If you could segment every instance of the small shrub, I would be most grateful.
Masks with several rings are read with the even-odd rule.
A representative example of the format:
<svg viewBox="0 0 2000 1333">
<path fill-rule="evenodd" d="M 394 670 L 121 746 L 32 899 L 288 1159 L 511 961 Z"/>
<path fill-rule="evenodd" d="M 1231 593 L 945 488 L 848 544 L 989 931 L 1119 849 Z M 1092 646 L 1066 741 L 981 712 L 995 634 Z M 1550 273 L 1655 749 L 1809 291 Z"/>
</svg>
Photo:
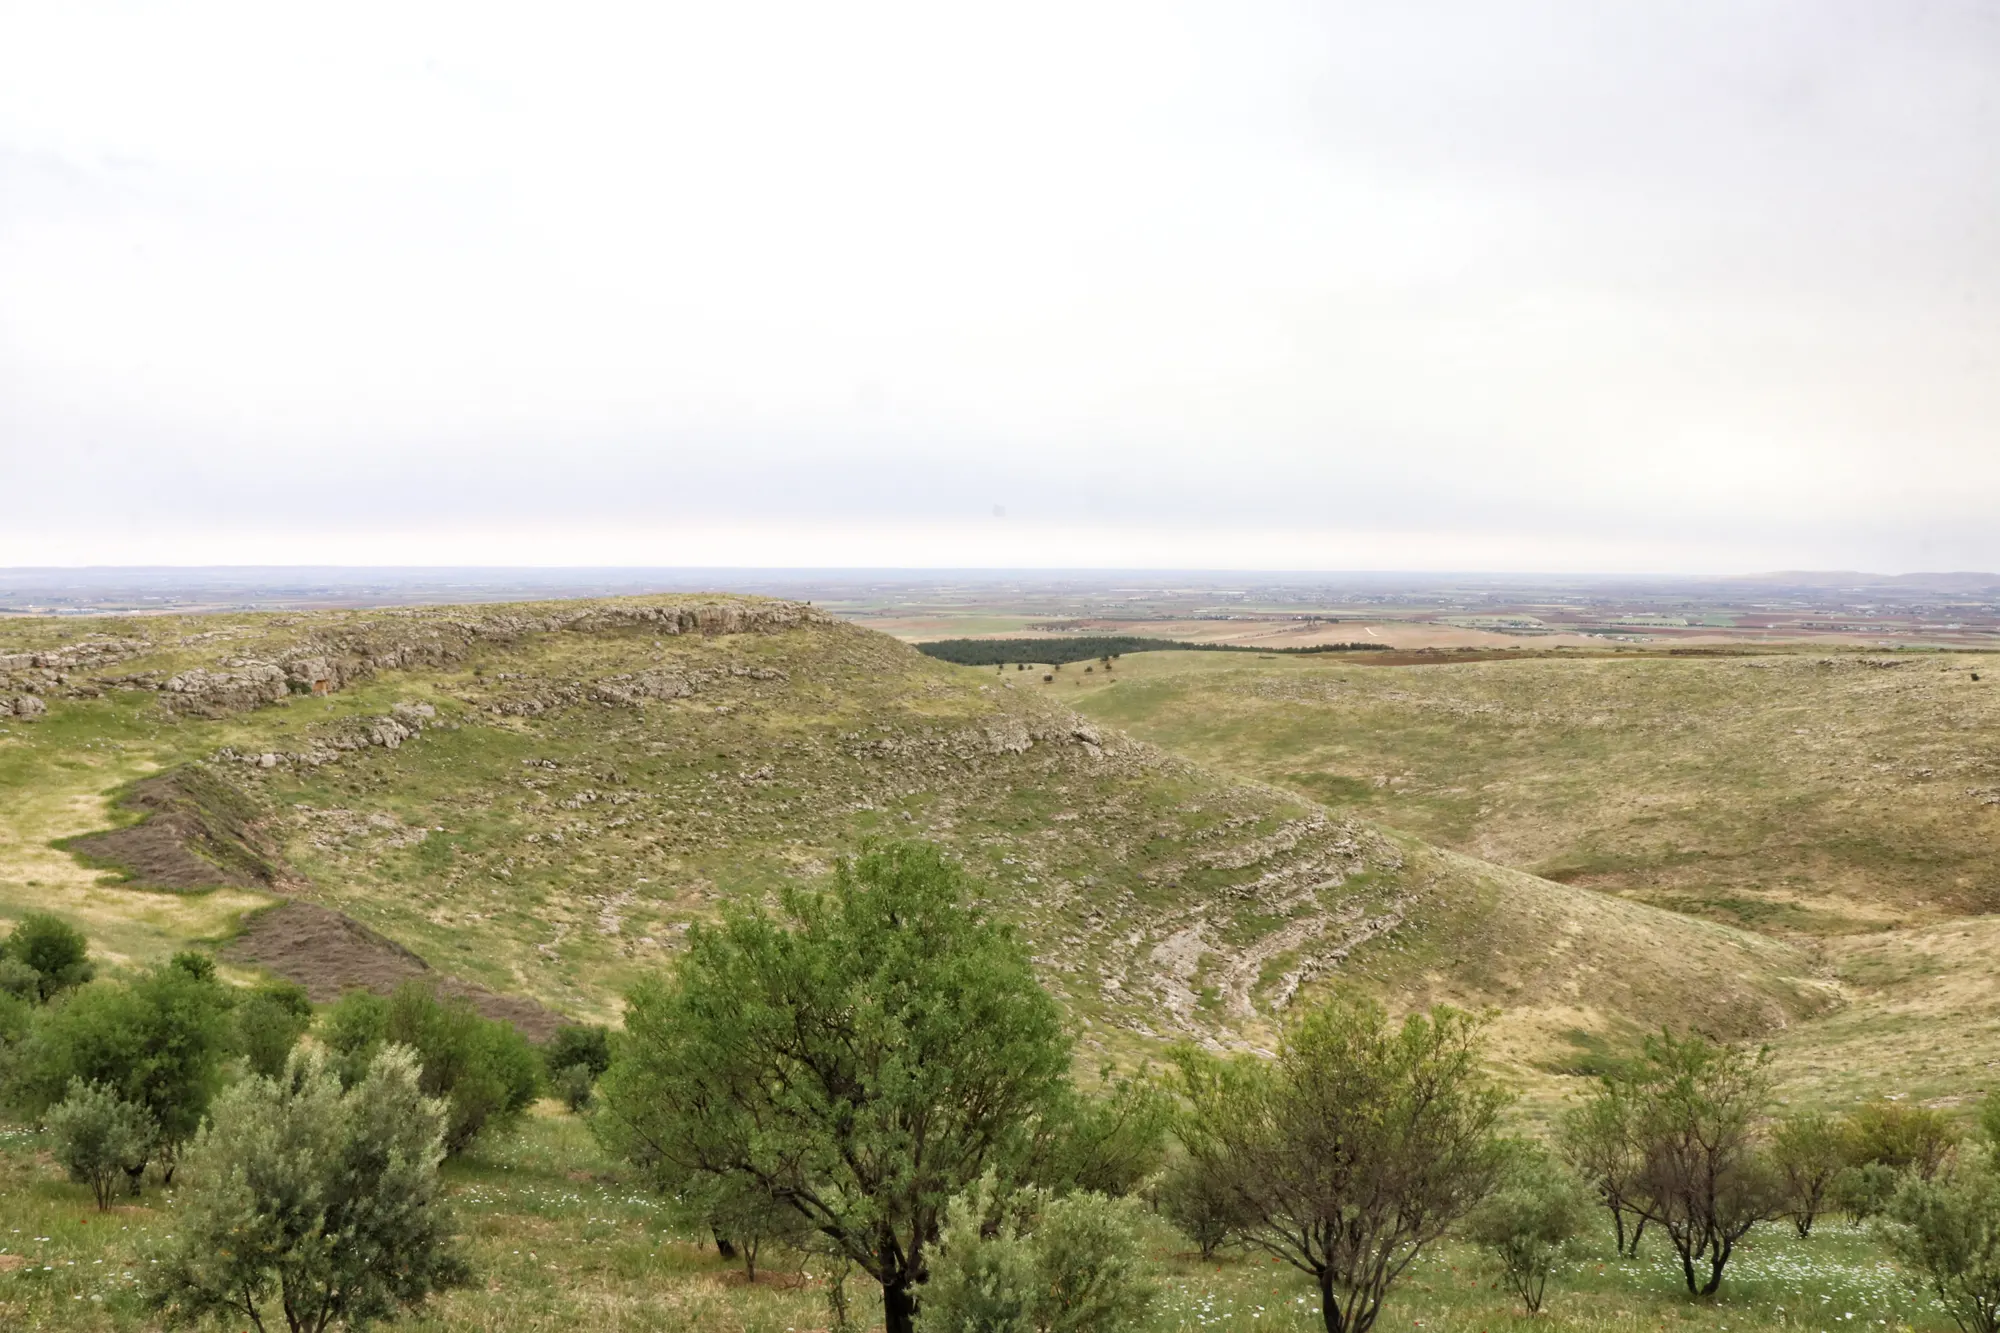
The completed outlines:
<svg viewBox="0 0 2000 1333">
<path fill-rule="evenodd" d="M 1595 1205 L 1587 1186 L 1537 1145 L 1516 1145 L 1498 1188 L 1475 1208 L 1467 1219 L 1466 1235 L 1489 1254 L 1506 1285 L 1521 1299 L 1529 1314 L 1540 1313 L 1548 1281 L 1558 1263 L 1570 1252 Z"/>
<path fill-rule="evenodd" d="M 1965 1333 L 2000 1333 L 2000 1179 L 1990 1161 L 1962 1164 L 1957 1170 L 1931 1180 L 1915 1175 L 1905 1177 L 1889 1204 L 1880 1233 L 1916 1290 L 1934 1296 Z"/>
<path fill-rule="evenodd" d="M 552 1080 L 552 1090 L 573 1113 L 581 1113 L 589 1109 L 594 1099 L 595 1079 L 588 1066 L 581 1064 L 572 1064 L 557 1071 Z"/>
<path fill-rule="evenodd" d="M 119 1097 L 114 1090 L 102 1083 L 85 1081 L 73 1078 L 65 1099 L 47 1112 L 46 1123 L 55 1145 L 54 1153 L 72 1180 L 89 1186 L 100 1211 L 108 1210 L 121 1178 L 142 1170 L 150 1154 L 156 1130 L 144 1108 Z"/>
<path fill-rule="evenodd" d="M 262 989 L 240 999 L 234 1013 L 237 1047 L 244 1056 L 251 1072 L 266 1077 L 276 1077 L 284 1070 L 289 1054 L 311 1023 L 311 1004 L 300 987 Z"/>
<path fill-rule="evenodd" d="M 1212 1259 L 1218 1250 L 1231 1241 L 1237 1221 L 1239 1209 L 1224 1180 L 1216 1171 L 1192 1159 L 1184 1159 L 1171 1166 L 1159 1185 L 1157 1196 L 1158 1207 L 1164 1217 L 1196 1244 L 1203 1261 Z"/>
<path fill-rule="evenodd" d="M 919 1333 L 1125 1333 L 1145 1327 L 1156 1292 L 1145 1273 L 1134 1204 L 1090 1192 L 1052 1198 L 1038 1189 L 1003 1196 L 990 1174 L 950 1204 L 918 1320 Z"/>
</svg>

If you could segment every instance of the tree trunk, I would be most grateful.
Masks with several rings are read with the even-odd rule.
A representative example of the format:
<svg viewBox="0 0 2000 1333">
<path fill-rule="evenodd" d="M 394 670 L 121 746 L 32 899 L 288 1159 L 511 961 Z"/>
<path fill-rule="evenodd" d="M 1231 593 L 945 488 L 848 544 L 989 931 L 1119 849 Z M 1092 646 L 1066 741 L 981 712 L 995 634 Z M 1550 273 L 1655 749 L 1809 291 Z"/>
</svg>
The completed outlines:
<svg viewBox="0 0 2000 1333">
<path fill-rule="evenodd" d="M 1648 1219 L 1642 1214 L 1639 1218 L 1631 1237 L 1629 1248 L 1626 1253 L 1628 1257 L 1636 1259 L 1639 1253 L 1639 1247 Z"/>
<path fill-rule="evenodd" d="M 892 1284 L 885 1283 L 883 1287 L 884 1319 L 884 1333 L 915 1333 L 915 1320 L 917 1308 L 917 1302 L 908 1280 L 904 1279 Z"/>
<path fill-rule="evenodd" d="M 1713 1296 L 1718 1290 L 1723 1277 L 1724 1270 L 1733 1248 L 1727 1241 L 1712 1243 L 1709 1256 L 1710 1266 L 1710 1275 L 1700 1294 L 1704 1297 Z"/>
<path fill-rule="evenodd" d="M 1352 1319 L 1353 1312 L 1341 1308 L 1334 1292 L 1334 1275 L 1330 1269 L 1322 1269 L 1316 1275 L 1322 1302 L 1322 1311 L 1324 1326 L 1328 1333 L 1366 1333 L 1363 1329 L 1356 1327 Z"/>
</svg>

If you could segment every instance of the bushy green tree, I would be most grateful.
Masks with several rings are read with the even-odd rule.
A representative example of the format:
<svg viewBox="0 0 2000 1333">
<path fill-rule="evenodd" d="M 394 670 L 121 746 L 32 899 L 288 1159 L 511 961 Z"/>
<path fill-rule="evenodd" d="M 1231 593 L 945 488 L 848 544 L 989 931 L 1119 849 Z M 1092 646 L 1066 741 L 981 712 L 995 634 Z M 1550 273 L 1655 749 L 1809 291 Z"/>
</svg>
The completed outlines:
<svg viewBox="0 0 2000 1333">
<path fill-rule="evenodd" d="M 1520 1141 L 1511 1145 L 1508 1164 L 1496 1189 L 1472 1210 L 1466 1221 L 1466 1236 L 1487 1253 L 1505 1282 L 1532 1315 L 1541 1311 L 1548 1281 L 1562 1259 L 1571 1252 L 1593 1204 L 1589 1187 L 1539 1145 Z"/>
<path fill-rule="evenodd" d="M 1646 1040 L 1641 1058 L 1625 1073 L 1608 1078 L 1600 1095 L 1625 1095 L 1631 1099 L 1640 1163 L 1634 1189 L 1644 1214 L 1666 1232 L 1678 1258 L 1689 1294 L 1708 1297 L 1718 1290 L 1735 1247 L 1755 1224 L 1783 1214 L 1785 1203 L 1780 1184 L 1758 1141 L 1760 1125 L 1769 1097 L 1768 1053 L 1714 1043 L 1693 1032 L 1678 1037 L 1665 1031 Z"/>
<path fill-rule="evenodd" d="M 990 1173 L 949 1207 L 917 1326 L 924 1333 L 1123 1333 L 1144 1328 L 1156 1294 L 1146 1270 L 1134 1205 L 1090 1191 L 1056 1197 L 1035 1188 L 1006 1196 Z"/>
<path fill-rule="evenodd" d="M 90 981 L 95 973 L 84 934 L 55 914 L 31 912 L 24 916 L 0 945 L 0 989 L 6 989 L 38 1003 L 46 1003 L 60 993 Z"/>
<path fill-rule="evenodd" d="M 1829 1191 L 1830 1200 L 1854 1223 L 1866 1222 L 1883 1214 L 1903 1182 L 1905 1173 L 1878 1161 L 1843 1168 L 1834 1178 Z"/>
<path fill-rule="evenodd" d="M 358 1331 L 469 1277 L 437 1179 L 447 1110 L 441 1102 L 422 1094 L 414 1052 L 392 1045 L 376 1053 L 365 1075 L 346 1090 L 320 1050 L 296 1050 L 280 1079 L 251 1076 L 232 1088 L 216 1105 L 214 1120 L 188 1152 L 188 1182 L 179 1195 L 174 1238 L 147 1277 L 148 1302 L 172 1325 L 249 1322 L 262 1331 L 282 1319 L 290 1333 L 321 1333 L 335 1324 Z"/>
<path fill-rule="evenodd" d="M 539 1092 L 541 1063 L 534 1050 L 510 1024 L 481 1017 L 463 998 L 441 999 L 434 988 L 422 982 L 407 982 L 386 998 L 352 990 L 328 1011 L 321 1033 L 342 1078 L 351 1081 L 372 1064 L 374 1054 L 389 1043 L 414 1048 L 421 1062 L 423 1092 L 446 1100 L 449 1112 L 445 1141 L 449 1154 L 463 1153 L 483 1130 L 504 1126 L 529 1106 Z"/>
<path fill-rule="evenodd" d="M 1934 1177 L 1957 1146 L 1961 1131 L 1943 1111 L 1906 1102 L 1878 1100 L 1861 1104 L 1845 1116 L 1842 1127 L 1847 1165 L 1858 1167 L 1876 1164 L 1926 1179 Z"/>
<path fill-rule="evenodd" d="M 1108 1067 L 1099 1070 L 1101 1092 L 1089 1093 L 1064 1084 L 1034 1121 L 1032 1157 L 1025 1174 L 1028 1181 L 1061 1193 L 1079 1189 L 1121 1198 L 1159 1171 L 1166 1157 L 1166 1141 L 1173 1114 L 1172 1100 L 1147 1071 L 1115 1077 Z"/>
<path fill-rule="evenodd" d="M 1190 1157 L 1227 1184 L 1240 1210 L 1239 1239 L 1310 1274 L 1318 1288 L 1328 1333 L 1366 1333 L 1379 1315 L 1386 1295 L 1414 1260 L 1492 1189 L 1504 1159 L 1494 1127 L 1505 1098 L 1480 1075 L 1477 1020 L 1444 1006 L 1394 1025 L 1373 1002 L 1335 1000 L 1289 1025 L 1277 1060 L 1225 1059 L 1188 1047 L 1176 1055 L 1186 1107 L 1180 1134 Z"/>
<path fill-rule="evenodd" d="M 610 1035 L 607 1028 L 593 1025 L 566 1025 L 556 1031 L 541 1051 L 549 1087 L 574 1113 L 588 1110 L 594 1099 L 595 1082 L 609 1066 L 611 1059 Z"/>
<path fill-rule="evenodd" d="M 252 1073 L 274 1078 L 283 1071 L 292 1049 L 311 1025 L 313 1013 L 311 1002 L 303 987 L 283 982 L 258 989 L 237 999 L 233 1015 L 236 1045 Z"/>
<path fill-rule="evenodd" d="M 1635 1087 L 1626 1077 L 1602 1078 L 1591 1096 L 1565 1110 L 1558 1125 L 1557 1140 L 1560 1152 L 1574 1171 L 1590 1185 L 1613 1222 L 1616 1253 L 1636 1258 L 1648 1220 L 1640 1201 L 1639 1182 L 1644 1160 L 1639 1144 Z"/>
<path fill-rule="evenodd" d="M 170 1181 L 178 1150 L 198 1130 L 212 1100 L 221 1087 L 232 1040 L 229 1019 L 230 997 L 216 981 L 200 979 L 171 964 L 155 968 L 128 984 L 102 980 L 80 987 L 63 1002 L 42 1008 L 13 1062 L 12 1090 L 16 1101 L 30 1114 L 39 1115 L 64 1098 L 73 1079 L 102 1084 L 145 1110 L 156 1130 L 152 1156 Z M 137 1190 L 143 1163 L 131 1172 L 132 1189 Z"/>
<path fill-rule="evenodd" d="M 740 1181 L 793 1211 L 881 1285 L 887 1333 L 909 1333 L 947 1201 L 990 1169 L 1019 1180 L 1033 1157 L 1032 1125 L 1059 1100 L 1071 1049 L 1059 1008 L 1035 980 L 1026 952 L 1010 931 L 968 905 L 962 874 L 932 846 L 900 843 L 876 847 L 840 865 L 828 890 L 786 889 L 780 918 L 746 909 L 690 931 L 687 950 L 671 980 L 647 982 L 630 992 L 624 1040 L 599 1087 L 600 1109 L 592 1122 L 611 1148 L 639 1163 L 671 1194 L 712 1178 Z"/>
<path fill-rule="evenodd" d="M 609 1068 L 611 1061 L 610 1030 L 600 1025 L 570 1024 L 558 1028 L 543 1049 L 544 1062 L 551 1076 L 566 1068 L 581 1066 L 587 1068 L 593 1078 L 601 1075 Z"/>
<path fill-rule="evenodd" d="M 44 1120 L 54 1144 L 54 1155 L 72 1180 L 89 1186 L 100 1212 L 108 1209 L 119 1185 L 129 1174 L 142 1170 L 151 1152 L 155 1129 L 144 1108 L 125 1100 L 104 1083 L 87 1082 L 74 1078 L 64 1099 L 49 1110 Z"/>
<path fill-rule="evenodd" d="M 1801 1240 L 1810 1236 L 1815 1220 L 1829 1201 L 1831 1187 L 1845 1164 L 1845 1140 L 1839 1124 L 1822 1112 L 1801 1110 L 1779 1120 L 1771 1135 L 1771 1159 L 1781 1182 L 1786 1209 Z"/>
<path fill-rule="evenodd" d="M 1222 1246 L 1228 1244 L 1243 1220 L 1233 1191 L 1212 1165 L 1185 1156 L 1168 1167 L 1160 1181 L 1156 1196 L 1159 1213 L 1196 1244 L 1201 1259 L 1209 1261 Z"/>
<path fill-rule="evenodd" d="M 1888 1207 L 1881 1233 L 1915 1289 L 1934 1296 L 1964 1333 L 2000 1333 L 2000 1179 L 1990 1158 L 1960 1163 L 1956 1169 L 1929 1179 L 1916 1174 L 1906 1175 Z"/>
</svg>

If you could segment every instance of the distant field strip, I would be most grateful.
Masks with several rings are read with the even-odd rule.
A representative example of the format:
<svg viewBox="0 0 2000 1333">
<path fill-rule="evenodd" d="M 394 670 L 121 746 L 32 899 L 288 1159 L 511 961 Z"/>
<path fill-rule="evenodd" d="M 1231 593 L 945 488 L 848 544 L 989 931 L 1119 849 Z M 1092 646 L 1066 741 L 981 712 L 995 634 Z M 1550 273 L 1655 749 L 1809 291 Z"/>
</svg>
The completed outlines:
<svg viewBox="0 0 2000 1333">
<path fill-rule="evenodd" d="M 1360 642 L 1300 646 L 1268 647 L 1240 644 L 1186 642 L 1136 636 L 1062 636 L 1006 639 L 962 638 L 918 643 L 913 646 L 928 656 L 962 665 L 987 666 L 1013 663 L 1064 664 L 1149 651 L 1198 651 L 1276 653 L 1295 655 L 1347 652 L 1389 651 L 1389 644 Z"/>
</svg>

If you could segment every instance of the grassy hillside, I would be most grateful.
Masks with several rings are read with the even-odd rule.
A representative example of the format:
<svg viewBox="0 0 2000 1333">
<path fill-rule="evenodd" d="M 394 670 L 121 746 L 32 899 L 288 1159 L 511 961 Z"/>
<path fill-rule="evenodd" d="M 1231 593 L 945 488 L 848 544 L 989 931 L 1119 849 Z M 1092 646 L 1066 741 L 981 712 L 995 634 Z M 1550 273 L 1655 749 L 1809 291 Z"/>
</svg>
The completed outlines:
<svg viewBox="0 0 2000 1333">
<path fill-rule="evenodd" d="M 1965 654 L 1553 659 L 1375 668 L 1341 661 L 1147 654 L 1120 663 L 1115 684 L 1059 685 L 1063 697 L 1091 717 L 1220 768 L 1260 779 L 1484 859 L 1587 887 L 1776 934 L 1829 936 L 2000 910 L 2000 658 Z"/>
<path fill-rule="evenodd" d="M 621 1181 L 579 1122 L 546 1107 L 516 1135 L 491 1142 L 446 1168 L 450 1196 L 463 1224 L 478 1283 L 446 1295 L 393 1326 L 419 1333 L 562 1333 L 583 1326 L 619 1333 L 800 1333 L 827 1328 L 823 1263 L 767 1251 L 755 1286 L 694 1237 L 663 1225 L 659 1201 Z M 1720 1300 L 1700 1307 L 1686 1302 L 1667 1247 L 1654 1244 L 1639 1261 L 1614 1256 L 1607 1227 L 1565 1265 L 1551 1287 L 1548 1313 L 1529 1319 L 1467 1246 L 1446 1243 L 1425 1256 L 1392 1295 L 1380 1327 L 1421 1328 L 1439 1333 L 1527 1333 L 1552 1327 L 1602 1333 L 1654 1333 L 1662 1327 L 1727 1327 L 1740 1333 L 1784 1333 L 1806 1327 L 1950 1328 L 1942 1315 L 1901 1285 L 1867 1232 L 1827 1221 L 1802 1243 L 1783 1225 L 1758 1227 L 1734 1260 Z M 95 1212 L 83 1187 L 63 1181 L 33 1133 L 0 1131 L 0 1191 L 9 1225 L 0 1236 L 0 1327 L 106 1333 L 159 1328 L 138 1306 L 135 1278 L 173 1217 L 157 1190 L 107 1216 Z M 1182 1239 L 1159 1223 L 1147 1234 L 1147 1264 L 1161 1284 L 1156 1333 L 1308 1333 L 1322 1327 L 1311 1281 L 1265 1258 L 1228 1252 L 1203 1263 Z M 853 1285 L 867 1327 L 879 1328 L 866 1286 Z"/>
<path fill-rule="evenodd" d="M 223 935 L 246 908 L 288 897 L 331 907 L 463 980 L 577 1017 L 609 1018 L 627 981 L 670 957 L 688 923 L 826 867 L 871 834 L 935 837 L 959 854 L 1031 941 L 1045 977 L 1078 1019 L 1088 1047 L 1133 1054 L 1182 1033 L 1262 1041 L 1272 1012 L 1302 988 L 1348 979 L 1404 1003 L 1439 996 L 1506 1007 L 1526 1061 L 1557 1033 L 1614 1031 L 1672 1016 L 1728 1032 L 1761 1031 L 1824 1005 L 1809 959 L 1788 946 L 1480 864 L 1330 813 L 1307 794 L 1227 777 L 1089 723 L 1034 686 L 934 662 L 892 639 L 786 604 L 743 599 L 657 598 L 605 603 L 93 622 L 119 659 L 42 682 L 48 716 L 0 726 L 0 772 L 10 786 L 0 914 L 53 901 L 123 957 L 151 957 L 185 937 Z M 140 818 L 127 783 L 147 773 L 167 773 L 174 806 L 223 887 L 190 895 L 183 865 L 170 893 L 110 883 L 49 842 Z M 329 988 L 344 955 L 320 939 L 253 925 L 237 954 Z M 61 650 L 47 622 L 9 622 L 0 650 Z M 128 839 L 74 844 L 100 863 L 134 864 Z"/>
<path fill-rule="evenodd" d="M 1688 1023 L 1773 1044 L 1787 1102 L 1835 1106 L 1881 1092 L 1961 1107 L 1989 1088 L 2000 1051 L 1999 918 L 1948 920 L 1992 887 L 1992 704 L 1956 657 L 1882 668 L 1801 660 L 1491 662 L 1415 669 L 1205 653 L 1128 656 L 1114 673 L 1004 673 L 954 666 L 800 606 L 733 598 L 653 598 L 528 606 L 0 624 L 0 922 L 49 905 L 82 921 L 113 969 L 205 939 L 242 975 L 269 966 L 332 994 L 343 981 L 388 981 L 428 962 L 516 1016 L 613 1017 L 626 982 L 671 960 L 687 924 L 821 870 L 871 834 L 934 837 L 959 855 L 1025 935 L 1092 1052 L 1137 1059 L 1179 1036 L 1261 1046 L 1284 1003 L 1317 987 L 1352 984 L 1406 1006 L 1438 1000 L 1498 1008 L 1493 1049 L 1529 1116 L 1644 1027 Z M 518 1134 L 496 1136 L 445 1169 L 479 1278 L 408 1321 L 421 1330 L 656 1329 L 760 1333 L 825 1328 L 824 1272 L 799 1255 L 772 1257 L 754 1287 L 603 1157 L 580 1121 L 545 1101 Z M 1664 1245 L 1622 1261 L 1600 1235 L 1556 1279 L 1550 1317 L 1525 1319 L 1463 1245 L 1440 1246 L 1390 1299 L 1391 1324 L 1458 1331 L 1561 1327 L 1639 1333 L 1682 1322 L 1760 1332 L 1835 1324 L 1940 1328 L 1943 1315 L 1903 1287 L 1867 1234 L 1830 1222 L 1804 1243 L 1776 1224 L 1753 1232 L 1716 1304 L 1687 1304 Z M 171 1217 L 161 1190 L 98 1215 L 31 1127 L 0 1127 L 0 1328 L 146 1330 L 134 1280 Z M 1164 1284 L 1158 1331 L 1316 1328 L 1311 1285 L 1267 1260 L 1232 1254 L 1205 1264 L 1161 1224 L 1148 1235 L 1147 1262 Z"/>
</svg>

